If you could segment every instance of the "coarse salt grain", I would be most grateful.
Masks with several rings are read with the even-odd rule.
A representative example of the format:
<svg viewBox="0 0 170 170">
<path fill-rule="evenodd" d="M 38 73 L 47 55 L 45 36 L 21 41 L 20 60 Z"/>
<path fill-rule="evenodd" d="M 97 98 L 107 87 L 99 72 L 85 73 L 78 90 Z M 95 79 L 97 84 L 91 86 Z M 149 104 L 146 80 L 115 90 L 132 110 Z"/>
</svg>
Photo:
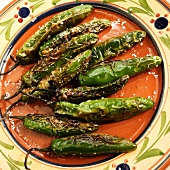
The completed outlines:
<svg viewBox="0 0 170 170">
<path fill-rule="evenodd" d="M 158 75 L 154 75 L 155 78 L 158 78 Z"/>
<path fill-rule="evenodd" d="M 5 80 L 4 85 L 5 87 L 9 85 L 10 81 L 10 80 L 6 81 Z"/>
<path fill-rule="evenodd" d="M 5 93 L 5 98 L 9 98 L 10 97 L 10 93 L 8 92 Z"/>
</svg>

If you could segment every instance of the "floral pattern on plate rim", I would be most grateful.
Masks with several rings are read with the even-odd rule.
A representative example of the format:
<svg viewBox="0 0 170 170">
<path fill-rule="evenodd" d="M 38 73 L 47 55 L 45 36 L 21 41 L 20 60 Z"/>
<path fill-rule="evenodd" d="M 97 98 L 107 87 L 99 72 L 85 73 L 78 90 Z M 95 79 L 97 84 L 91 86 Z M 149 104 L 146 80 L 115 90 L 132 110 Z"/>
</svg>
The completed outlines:
<svg viewBox="0 0 170 170">
<path fill-rule="evenodd" d="M 166 51 L 170 51 L 170 23 L 168 11 L 164 10 L 159 13 L 151 6 L 151 0 L 136 0 L 138 1 L 130 0 L 103 0 L 102 3 L 108 3 L 112 5 L 116 5 L 120 7 L 124 7 L 126 3 L 130 3 L 130 6 L 126 7 L 127 12 L 131 13 L 132 15 L 136 15 L 140 18 L 142 15 L 146 15 L 149 20 L 148 24 L 154 29 L 160 41 L 166 50 Z M 103 167 L 103 170 L 107 170 L 111 169 L 116 168 L 116 170 L 121 169 L 121 170 L 130 169 L 134 170 L 137 169 L 138 163 L 150 158 L 163 156 L 166 153 L 162 149 L 155 145 L 160 142 L 162 137 L 169 135 L 170 129 L 170 121 L 168 115 L 168 111 L 163 110 L 160 115 L 158 122 L 159 126 L 159 130 L 157 131 L 156 138 L 152 141 L 150 137 L 147 136 L 141 141 L 139 149 L 133 161 L 129 162 L 128 156 L 124 161 L 118 163 L 113 160 L 108 164 Z M 24 0 L 22 5 L 17 6 L 14 16 L 5 20 L 0 21 L 0 35 L 4 36 L 6 41 L 10 41 L 12 29 L 14 25 L 14 23 L 18 22 L 18 24 L 22 24 L 25 19 L 30 20 L 30 18 L 34 21 L 34 15 L 39 8 L 46 4 L 45 0 L 30 0 L 26 1 Z M 9 169 L 15 170 L 16 169 L 20 170 L 24 166 L 24 162 L 16 159 L 9 155 L 10 152 L 13 152 L 15 146 L 4 141 L 0 140 L 0 153 L 5 159 Z M 62 0 L 52 0 L 48 2 L 53 6 L 57 5 L 62 3 Z M 8 150 L 8 154 L 5 153 L 6 150 Z M 82 1 L 76 0 L 77 3 Z M 32 164 L 31 160 L 28 165 Z M 19 5 L 19 0 L 18 3 Z M 170 91 L 170 86 L 169 89 Z"/>
</svg>

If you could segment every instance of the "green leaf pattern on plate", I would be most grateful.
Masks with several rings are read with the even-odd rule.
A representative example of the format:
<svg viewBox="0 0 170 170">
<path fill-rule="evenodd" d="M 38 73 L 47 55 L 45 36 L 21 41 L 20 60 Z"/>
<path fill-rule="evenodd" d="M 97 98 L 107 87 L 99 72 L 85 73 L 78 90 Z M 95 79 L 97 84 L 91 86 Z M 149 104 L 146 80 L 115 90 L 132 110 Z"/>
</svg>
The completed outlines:
<svg viewBox="0 0 170 170">
<path fill-rule="evenodd" d="M 6 143 L 2 141 L 0 141 L 0 145 L 7 149 L 12 150 L 14 149 L 14 146 Z"/>
<path fill-rule="evenodd" d="M 45 3 L 45 0 L 39 0 L 39 1 L 32 5 L 32 12 L 33 12 L 38 8 Z M 29 0 L 29 1 L 30 1 L 31 0 Z M 37 1 L 38 0 L 36 0 L 36 1 Z M 35 1 L 34 0 L 34 2 L 35 2 Z"/>
<path fill-rule="evenodd" d="M 0 154 L 2 154 L 2 155 L 6 160 L 8 165 L 11 170 L 19 170 L 21 169 L 17 166 L 22 166 L 23 168 L 24 164 L 24 161 L 19 161 L 12 158 L 9 154 L 9 153 L 8 151 L 8 156 L 4 153 L 6 152 L 1 149 L 0 150 Z M 11 150 L 15 149 L 14 148 L 14 146 L 1 141 L 0 142 L 0 146 L 1 146 L 6 149 Z M 30 162 L 32 161 L 28 162 L 28 165 L 31 165 L 32 162 Z"/>
<path fill-rule="evenodd" d="M 104 170 L 109 170 L 109 164 L 103 169 Z"/>
<path fill-rule="evenodd" d="M 148 144 L 149 140 L 149 138 L 147 136 L 144 140 L 142 147 L 139 152 L 135 159 L 139 157 L 140 154 L 144 151 Z"/>
<path fill-rule="evenodd" d="M 137 3 L 137 2 L 133 0 L 128 0 L 135 4 L 139 6 L 140 7 L 129 7 L 127 10 L 131 13 L 140 13 L 145 14 L 149 16 L 154 16 L 154 12 L 149 5 L 146 0 L 141 0 L 137 1 L 140 3 Z"/>
<path fill-rule="evenodd" d="M 160 39 L 166 47 L 170 50 L 170 38 L 166 33 L 166 37 L 162 37 L 164 36 L 160 37 Z"/>
<path fill-rule="evenodd" d="M 33 10 L 32 8 L 33 11 L 32 12 L 36 11 L 34 10 L 38 8 L 45 3 L 45 0 L 27 0 L 31 3 L 36 3 L 34 4 L 33 5 Z M 57 3 L 61 1 L 62 0 L 51 0 L 52 5 L 56 5 Z"/>
<path fill-rule="evenodd" d="M 164 136 L 165 135 L 167 135 L 170 131 L 170 123 L 169 126 L 165 132 Z"/>
<path fill-rule="evenodd" d="M 136 159 L 136 163 L 141 161 L 147 158 L 158 156 L 163 155 L 165 154 L 159 149 L 151 149 L 149 150 L 148 150 L 141 155 L 141 156 Z"/>
<path fill-rule="evenodd" d="M 8 166 L 9 166 L 10 170 L 16 170 L 15 166 L 14 166 L 9 162 L 7 162 Z"/>
<path fill-rule="evenodd" d="M 161 117 L 161 123 L 160 130 L 158 134 L 159 135 L 162 131 L 165 125 L 166 121 L 166 113 L 167 112 L 163 111 Z"/>
<path fill-rule="evenodd" d="M 5 33 L 5 38 L 6 40 L 10 40 L 10 34 L 13 23 L 14 25 L 15 20 L 16 19 L 12 18 L 10 19 L 9 19 L 5 21 L 0 23 L 0 27 L 4 27 L 4 28 L 0 33 L 1 35 L 4 31 Z"/>
<path fill-rule="evenodd" d="M 158 148 L 153 148 L 154 146 L 160 139 L 163 135 L 167 135 L 169 133 L 170 129 L 170 120 L 167 124 L 166 121 L 166 112 L 164 111 L 162 111 L 161 116 L 161 123 L 160 130 L 159 130 L 157 139 L 152 143 L 150 147 L 149 147 L 148 147 L 149 142 L 149 138 L 147 137 L 145 138 L 142 146 L 136 158 L 134 159 L 136 160 L 135 163 L 137 163 L 145 159 L 152 157 L 164 155 L 164 152 Z M 147 149 L 146 149 L 147 147 L 149 148 Z"/>
<path fill-rule="evenodd" d="M 139 2 L 142 8 L 143 8 L 153 14 L 154 14 L 153 10 L 151 9 L 146 0 L 139 0 Z"/>
<path fill-rule="evenodd" d="M 137 7 L 129 7 L 128 10 L 130 13 L 138 13 L 147 14 L 148 16 L 148 12 L 147 11 Z"/>
<path fill-rule="evenodd" d="M 20 170 L 20 168 L 18 168 L 14 163 L 13 164 L 11 160 L 10 162 L 10 160 L 4 153 L 0 148 L 0 152 L 7 161 L 7 162 L 11 169 L 12 168 L 15 169 L 13 168 Z"/>
<path fill-rule="evenodd" d="M 10 157 L 10 155 L 8 155 L 9 158 L 11 162 L 12 162 L 16 165 L 25 167 L 24 166 L 24 162 L 22 161 L 18 161 Z M 31 161 L 26 164 L 31 165 L 32 162 Z"/>
</svg>

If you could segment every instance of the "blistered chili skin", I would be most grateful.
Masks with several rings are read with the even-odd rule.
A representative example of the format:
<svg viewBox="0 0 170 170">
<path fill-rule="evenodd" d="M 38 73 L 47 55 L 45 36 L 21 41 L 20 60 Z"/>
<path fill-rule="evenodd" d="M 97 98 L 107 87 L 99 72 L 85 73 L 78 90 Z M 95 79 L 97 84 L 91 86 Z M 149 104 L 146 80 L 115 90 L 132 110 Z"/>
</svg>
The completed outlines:
<svg viewBox="0 0 170 170">
<path fill-rule="evenodd" d="M 57 50 L 62 44 L 67 42 L 70 41 L 71 38 L 85 33 L 94 33 L 96 34 L 103 30 L 111 25 L 111 22 L 109 20 L 105 19 L 94 19 L 89 22 L 81 24 L 72 28 L 67 29 L 64 31 L 58 34 L 51 39 L 49 40 L 41 46 L 39 52 L 40 56 L 50 56 L 55 52 L 53 51 L 57 51 Z"/>
<path fill-rule="evenodd" d="M 88 87 L 89 86 L 82 86 L 75 88 L 61 88 L 54 90 L 46 90 L 45 92 L 41 91 L 38 91 L 32 94 L 33 90 L 36 90 L 36 87 L 32 88 L 27 88 L 22 90 L 23 94 L 21 94 L 21 97 L 19 102 L 27 103 L 31 103 L 38 99 L 40 100 L 42 99 L 46 99 L 46 101 L 50 100 L 51 96 L 55 96 L 57 102 L 58 101 L 66 101 L 75 103 L 79 103 L 83 102 L 87 100 L 93 99 L 97 99 L 108 96 L 115 93 L 123 88 L 127 83 L 129 79 L 129 76 L 126 75 L 111 83 L 109 83 L 105 85 Z M 32 97 L 29 95 L 33 94 Z M 45 95 L 45 96 L 43 95 L 44 93 Z M 39 98 L 38 96 L 39 94 Z"/>
<path fill-rule="evenodd" d="M 90 87 L 86 86 L 82 86 L 75 88 L 65 88 L 57 89 L 56 92 L 56 100 L 59 101 L 67 101 L 75 103 L 79 103 L 83 102 L 87 100 L 98 99 L 104 97 L 106 97 L 110 95 L 115 93 L 121 89 L 125 86 L 129 79 L 129 76 L 126 75 L 111 83 L 105 84 L 107 85 L 96 86 L 92 86 Z"/>
<path fill-rule="evenodd" d="M 121 137 L 113 136 L 112 136 L 108 134 L 103 134 L 99 133 L 97 134 L 84 134 L 71 136 L 58 138 L 53 140 L 52 141 L 49 147 L 45 148 L 31 148 L 27 153 L 24 164 L 25 165 L 25 169 L 29 170 L 31 169 L 27 167 L 27 161 L 29 154 L 33 151 L 44 152 L 48 152 L 51 154 L 59 156 L 70 156 L 89 157 L 94 156 L 107 154 L 122 153 L 130 152 L 136 149 L 137 145 L 129 140 Z"/>
<path fill-rule="evenodd" d="M 147 98 L 139 97 L 132 97 L 128 98 L 105 98 L 94 100 L 90 100 L 83 102 L 79 104 L 69 103 L 71 102 L 61 101 L 57 102 L 51 106 L 53 109 L 54 113 L 58 114 L 59 115 L 71 116 L 76 118 L 83 119 L 90 122 L 102 123 L 107 122 L 116 122 L 124 120 L 132 117 L 138 114 L 153 108 L 154 104 L 153 100 Z"/>
<path fill-rule="evenodd" d="M 47 90 L 51 88 L 54 89 L 59 88 L 65 85 L 71 81 L 76 75 L 82 71 L 87 69 L 91 55 L 91 50 L 86 50 L 78 55 L 74 58 L 70 60 L 62 67 L 60 67 L 53 71 L 51 73 L 49 76 L 47 76 L 38 83 L 37 87 L 35 86 L 27 88 L 22 89 L 20 92 L 22 94 L 19 100 L 14 103 L 6 110 L 5 114 L 17 104 L 17 103 L 22 102 L 27 103 L 31 103 L 38 99 L 42 99 L 49 100 L 52 98 L 52 94 L 50 92 L 44 91 L 44 89 L 48 89 Z M 16 96 L 14 95 L 19 93 L 16 93 L 12 96 Z"/>
<path fill-rule="evenodd" d="M 145 56 L 147 57 L 128 59 L 124 60 L 120 60 L 103 63 L 97 65 L 87 70 L 86 73 L 80 73 L 78 79 L 80 85 L 84 86 L 103 85 L 111 82 L 114 81 L 120 77 L 121 77 L 124 75 L 134 76 L 141 73 L 149 70 L 160 65 L 162 61 L 161 57 L 157 56 Z"/>
<path fill-rule="evenodd" d="M 45 57 L 40 60 L 27 72 L 21 78 L 24 85 L 29 87 L 36 86 L 43 78 L 49 74 L 58 67 L 60 67 L 65 64 L 70 60 L 80 53 L 86 50 L 96 43 L 97 43 L 98 39 L 98 38 L 97 34 L 91 33 L 85 33 L 87 34 L 80 35 L 76 37 L 73 37 L 71 40 L 64 44 L 62 46 L 58 51 L 58 52 L 55 57 L 50 57 L 52 56 L 46 57 Z"/>
<path fill-rule="evenodd" d="M 50 147 L 50 151 L 60 156 L 67 156 L 71 155 L 78 156 L 94 156 L 104 154 L 116 153 L 120 153 L 129 152 L 135 150 L 137 147 L 137 145 L 130 141 L 130 140 L 119 137 L 109 135 L 105 134 L 82 134 L 84 135 L 72 136 L 64 138 L 61 138 L 53 140 Z"/>
<path fill-rule="evenodd" d="M 50 82 L 54 82 L 53 83 L 56 89 L 56 87 L 61 87 L 65 85 L 71 80 L 79 73 L 87 69 L 89 62 L 91 58 L 91 50 L 87 50 L 79 54 L 74 58 L 66 63 L 63 67 L 57 68 L 53 71 L 46 77 L 40 81 L 37 87 L 39 88 L 48 89 L 46 88 L 50 87 Z"/>
<path fill-rule="evenodd" d="M 18 52 L 16 55 L 17 60 L 21 61 L 20 62 L 20 65 L 24 65 L 28 64 L 33 63 L 39 58 L 38 49 L 49 35 L 53 35 L 59 32 L 64 30 L 69 27 L 73 26 L 77 24 L 81 21 L 91 13 L 93 8 L 91 5 L 80 5 L 64 11 L 60 13 L 55 16 L 49 21 L 44 25 L 33 35 L 25 42 L 23 46 Z"/>
<path fill-rule="evenodd" d="M 146 32 L 141 30 L 137 30 L 135 31 L 129 32 L 119 36 L 110 38 L 106 40 L 95 45 L 92 49 L 92 58 L 90 62 L 90 67 L 91 67 L 103 61 L 105 61 L 111 58 L 111 57 L 115 57 L 121 53 L 126 51 L 127 50 L 131 48 L 136 44 L 142 41 L 146 36 Z"/>
<path fill-rule="evenodd" d="M 92 132 L 98 129 L 98 125 L 93 123 L 89 123 L 81 122 L 77 120 L 71 119 L 69 119 L 65 117 L 57 117 L 53 115 L 32 114 L 29 114 L 24 118 L 23 122 L 24 126 L 29 129 L 35 131 L 39 133 L 44 134 L 51 136 L 63 136 L 78 135 Z"/>
<path fill-rule="evenodd" d="M 12 118 L 19 119 L 22 121 L 23 121 L 23 125 L 27 128 L 33 131 L 50 136 L 61 136 L 59 137 L 65 136 L 78 135 L 95 131 L 98 129 L 99 125 L 98 125 L 94 123 L 89 123 L 83 122 L 76 120 L 70 118 L 57 116 L 53 115 L 41 114 L 28 114 L 25 116 L 7 116 L 0 119 L 0 122 L 6 119 Z"/>
<path fill-rule="evenodd" d="M 71 81 L 76 75 L 82 71 L 86 70 L 89 64 L 89 63 L 91 56 L 91 50 L 87 50 L 79 54 L 74 58 L 70 60 L 62 67 L 56 69 L 50 73 L 51 74 L 47 76 L 39 82 L 36 88 L 39 89 L 43 89 L 42 90 L 38 90 L 37 92 L 35 88 L 34 91 L 32 94 L 33 96 L 41 98 L 41 96 L 49 96 L 49 93 L 43 90 L 44 89 L 50 89 L 50 88 L 54 89 L 63 87 L 65 85 Z"/>
</svg>

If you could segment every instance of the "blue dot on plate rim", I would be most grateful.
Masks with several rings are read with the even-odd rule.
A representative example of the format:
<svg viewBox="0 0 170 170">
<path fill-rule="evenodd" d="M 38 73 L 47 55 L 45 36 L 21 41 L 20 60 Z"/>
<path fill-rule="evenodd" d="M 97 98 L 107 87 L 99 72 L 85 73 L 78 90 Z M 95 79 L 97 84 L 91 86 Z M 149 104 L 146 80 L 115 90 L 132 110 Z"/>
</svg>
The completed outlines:
<svg viewBox="0 0 170 170">
<path fill-rule="evenodd" d="M 164 17 L 161 17 L 157 18 L 154 24 L 154 26 L 158 29 L 163 29 L 167 27 L 168 25 L 168 20 Z"/>
<path fill-rule="evenodd" d="M 120 164 L 116 167 L 116 170 L 130 170 L 130 169 L 129 165 L 128 165 L 124 163 Z"/>
<path fill-rule="evenodd" d="M 19 9 L 19 16 L 23 18 L 26 18 L 28 15 L 29 17 L 30 11 L 27 7 L 23 7 Z"/>
</svg>

